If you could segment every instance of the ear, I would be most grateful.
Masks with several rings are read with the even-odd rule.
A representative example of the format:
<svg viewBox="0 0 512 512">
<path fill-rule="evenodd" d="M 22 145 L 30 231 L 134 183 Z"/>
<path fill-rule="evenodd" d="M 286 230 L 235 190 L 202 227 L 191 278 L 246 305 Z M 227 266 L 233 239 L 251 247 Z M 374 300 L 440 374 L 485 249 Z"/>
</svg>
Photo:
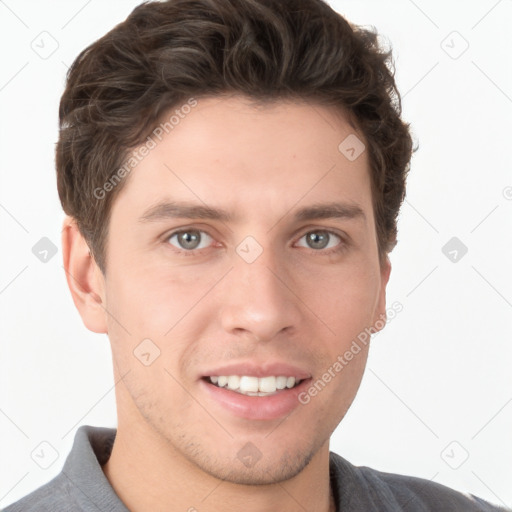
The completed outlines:
<svg viewBox="0 0 512 512">
<path fill-rule="evenodd" d="M 387 317 L 386 310 L 386 288 L 389 280 L 391 269 L 391 263 L 388 256 L 386 256 L 385 261 L 380 267 L 380 279 L 381 283 L 374 317 L 372 327 L 375 332 L 380 331 L 386 324 Z"/>
<path fill-rule="evenodd" d="M 64 268 L 68 285 L 75 305 L 86 327 L 91 331 L 98 333 L 107 333 L 107 313 L 105 307 L 105 284 L 104 277 L 91 254 L 88 245 L 78 229 L 76 221 L 67 215 L 63 223 L 62 236 L 62 247 Z"/>
</svg>

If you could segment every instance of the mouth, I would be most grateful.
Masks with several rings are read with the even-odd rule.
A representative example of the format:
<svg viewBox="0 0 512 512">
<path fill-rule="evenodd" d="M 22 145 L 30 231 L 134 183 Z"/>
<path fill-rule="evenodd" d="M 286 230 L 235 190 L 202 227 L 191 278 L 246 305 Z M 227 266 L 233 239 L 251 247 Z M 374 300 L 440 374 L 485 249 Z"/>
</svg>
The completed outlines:
<svg viewBox="0 0 512 512">
<path fill-rule="evenodd" d="M 255 396 L 262 397 L 275 395 L 298 386 L 305 380 L 293 375 L 282 375 L 259 377 L 248 375 L 215 375 L 203 377 L 203 380 L 219 388 L 223 388 L 247 396 Z"/>
<path fill-rule="evenodd" d="M 247 420 L 268 421 L 280 419 L 287 416 L 301 405 L 298 396 L 309 386 L 313 375 L 304 367 L 293 365 L 287 362 L 274 360 L 265 362 L 243 361 L 210 368 L 204 368 L 199 377 L 200 388 L 205 394 L 205 399 L 211 402 L 213 407 L 218 407 L 222 414 Z"/>
</svg>

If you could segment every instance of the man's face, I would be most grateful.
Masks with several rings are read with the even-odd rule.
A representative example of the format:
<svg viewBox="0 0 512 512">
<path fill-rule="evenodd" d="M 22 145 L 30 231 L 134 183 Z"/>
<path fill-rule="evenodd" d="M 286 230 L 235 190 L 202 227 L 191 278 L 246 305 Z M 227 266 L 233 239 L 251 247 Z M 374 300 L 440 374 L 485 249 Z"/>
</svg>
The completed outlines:
<svg viewBox="0 0 512 512">
<path fill-rule="evenodd" d="M 358 334 L 375 323 L 385 311 L 385 287 L 389 271 L 379 264 L 366 151 L 351 162 L 337 147 L 355 129 L 323 106 L 283 102 L 260 109 L 248 105 L 242 97 L 202 99 L 139 163 L 113 205 L 107 248 L 107 269 L 103 293 L 117 379 L 124 376 L 117 386 L 119 427 L 162 440 L 172 454 L 217 477 L 240 483 L 271 483 L 295 476 L 321 450 L 327 450 L 329 437 L 350 406 L 360 384 L 367 357 L 366 345 L 340 371 L 332 372 L 333 364 L 347 351 Z M 326 384 L 305 404 L 298 399 L 319 379 Z M 235 390 L 219 387 L 225 376 Z M 163 202 L 172 204 L 166 208 L 151 209 Z M 297 387 L 276 389 L 292 383 L 295 376 Z M 331 379 L 321 378 L 331 368 Z"/>
</svg>

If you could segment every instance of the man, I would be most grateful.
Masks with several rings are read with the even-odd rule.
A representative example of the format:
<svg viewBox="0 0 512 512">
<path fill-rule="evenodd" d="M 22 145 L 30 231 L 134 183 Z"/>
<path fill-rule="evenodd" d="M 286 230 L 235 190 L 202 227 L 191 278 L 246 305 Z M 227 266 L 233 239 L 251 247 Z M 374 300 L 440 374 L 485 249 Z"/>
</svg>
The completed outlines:
<svg viewBox="0 0 512 512">
<path fill-rule="evenodd" d="M 407 124 L 401 122 L 399 96 L 387 64 L 391 56 L 380 49 L 374 34 L 352 26 L 320 0 L 173 0 L 141 5 L 121 24 L 80 54 L 70 70 L 60 109 L 61 132 L 57 148 L 58 190 L 66 216 L 62 239 L 64 265 L 73 300 L 88 330 L 109 335 L 113 356 L 118 418 L 118 430 L 81 427 L 60 476 L 5 510 L 107 510 L 111 511 L 208 510 L 408 511 L 441 510 L 473 511 L 500 510 L 493 505 L 429 481 L 357 467 L 329 450 L 329 438 L 353 402 L 364 371 L 371 334 L 384 326 L 386 315 L 386 287 L 391 271 L 388 255 L 396 242 L 396 219 L 403 199 L 412 146 Z"/>
</svg>

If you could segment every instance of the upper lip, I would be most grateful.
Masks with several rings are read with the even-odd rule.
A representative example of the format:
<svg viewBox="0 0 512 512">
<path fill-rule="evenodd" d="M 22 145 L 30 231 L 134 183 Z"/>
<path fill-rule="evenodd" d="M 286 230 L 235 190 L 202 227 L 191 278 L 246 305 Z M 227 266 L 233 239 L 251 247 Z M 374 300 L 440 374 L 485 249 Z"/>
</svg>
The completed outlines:
<svg viewBox="0 0 512 512">
<path fill-rule="evenodd" d="M 216 366 L 206 370 L 200 377 L 237 375 L 240 376 L 252 376 L 260 378 L 271 376 L 285 376 L 289 377 L 293 376 L 297 379 L 302 380 L 311 377 L 311 373 L 297 366 L 282 362 L 270 362 L 259 364 L 252 362 L 243 362 L 239 363 L 234 363 Z"/>
</svg>

